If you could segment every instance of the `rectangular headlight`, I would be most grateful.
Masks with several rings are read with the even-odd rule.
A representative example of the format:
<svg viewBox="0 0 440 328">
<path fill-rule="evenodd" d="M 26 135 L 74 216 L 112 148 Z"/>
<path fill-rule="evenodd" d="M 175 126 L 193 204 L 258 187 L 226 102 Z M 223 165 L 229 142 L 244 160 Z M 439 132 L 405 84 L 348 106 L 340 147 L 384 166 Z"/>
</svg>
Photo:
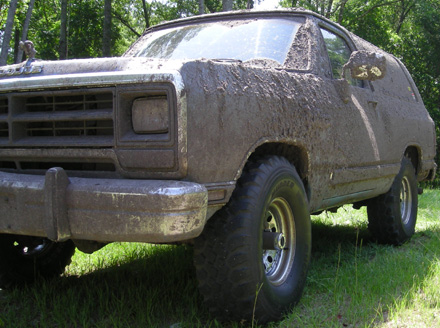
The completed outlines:
<svg viewBox="0 0 440 328">
<path fill-rule="evenodd" d="M 167 97 L 151 97 L 134 99 L 132 107 L 132 123 L 134 132 L 138 134 L 159 133 L 167 133 L 169 128 L 169 113 Z"/>
</svg>

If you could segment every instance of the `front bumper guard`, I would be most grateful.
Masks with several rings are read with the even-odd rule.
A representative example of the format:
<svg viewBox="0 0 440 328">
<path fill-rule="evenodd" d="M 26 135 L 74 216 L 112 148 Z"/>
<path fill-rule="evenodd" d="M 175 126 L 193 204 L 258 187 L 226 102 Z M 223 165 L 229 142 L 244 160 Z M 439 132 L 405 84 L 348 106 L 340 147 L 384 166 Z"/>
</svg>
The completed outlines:
<svg viewBox="0 0 440 328">
<path fill-rule="evenodd" d="M 156 243 L 166 243 L 186 240 L 195 238 L 202 232 L 206 219 L 208 193 L 204 186 L 196 183 L 180 181 L 154 180 L 69 178 L 63 168 L 51 168 L 42 176 L 0 172 L 0 233 L 6 233 L 46 237 L 55 241 L 63 241 L 68 239 L 89 240 L 104 242 L 123 241 L 132 241 Z"/>
</svg>

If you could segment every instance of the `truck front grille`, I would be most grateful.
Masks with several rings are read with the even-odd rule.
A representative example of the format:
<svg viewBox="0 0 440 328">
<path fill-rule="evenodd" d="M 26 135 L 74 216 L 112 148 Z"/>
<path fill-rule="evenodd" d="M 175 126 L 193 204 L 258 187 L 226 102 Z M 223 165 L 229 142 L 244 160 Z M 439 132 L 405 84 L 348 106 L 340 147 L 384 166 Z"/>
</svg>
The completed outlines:
<svg viewBox="0 0 440 328">
<path fill-rule="evenodd" d="M 86 90 L 50 91 L 26 93 L 16 93 L 0 98 L 0 145 L 26 147 L 111 147 L 113 143 L 114 128 L 113 123 L 113 89 L 89 89 Z"/>
</svg>

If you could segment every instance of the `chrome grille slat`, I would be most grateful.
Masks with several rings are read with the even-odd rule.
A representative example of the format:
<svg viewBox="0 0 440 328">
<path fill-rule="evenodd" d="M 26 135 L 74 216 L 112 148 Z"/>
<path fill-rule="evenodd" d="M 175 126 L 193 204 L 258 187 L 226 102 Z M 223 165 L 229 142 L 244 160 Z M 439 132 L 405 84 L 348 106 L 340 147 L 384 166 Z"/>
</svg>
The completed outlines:
<svg viewBox="0 0 440 328">
<path fill-rule="evenodd" d="M 73 111 L 74 110 L 78 110 L 78 106 L 85 110 L 92 105 L 108 104 L 108 101 L 102 100 L 104 101 L 91 101 L 83 100 L 85 101 L 63 102 L 51 102 L 35 103 L 25 104 L 29 111 L 51 111 L 66 110 L 67 107 L 71 107 Z"/>
<path fill-rule="evenodd" d="M 42 127 L 39 125 L 34 127 L 30 123 L 27 128 L 28 135 L 32 135 L 32 132 L 45 131 L 51 131 L 53 136 L 62 135 L 63 130 L 65 132 L 69 131 L 73 133 L 78 131 L 80 136 L 85 135 L 95 135 L 87 132 L 106 131 L 108 132 L 111 129 L 108 127 L 87 127 L 86 125 L 78 126 L 66 127 L 62 125 L 58 126 L 54 124 L 50 127 Z M 66 123 L 66 122 L 58 122 L 61 123 Z M 40 121 L 35 123 L 41 123 Z M 72 122 L 67 122 L 68 123 Z"/>
<path fill-rule="evenodd" d="M 21 114 L 14 116 L 14 122 L 36 122 L 67 121 L 98 120 L 112 120 L 112 109 L 99 109 L 101 110 L 96 110 L 61 112 L 53 112 L 48 116 L 47 112 L 29 112 Z M 1 121 L 1 115 L 0 118 Z"/>
<path fill-rule="evenodd" d="M 37 142 L 35 137 L 29 137 L 23 138 L 18 141 L 14 144 L 21 147 L 35 147 L 36 143 L 37 146 L 44 145 L 47 147 L 63 145 L 63 147 L 91 147 L 95 146 L 98 147 L 106 146 L 110 147 L 113 142 L 113 138 L 106 136 L 98 136 L 74 137 L 68 136 L 70 137 L 38 137 Z"/>
</svg>

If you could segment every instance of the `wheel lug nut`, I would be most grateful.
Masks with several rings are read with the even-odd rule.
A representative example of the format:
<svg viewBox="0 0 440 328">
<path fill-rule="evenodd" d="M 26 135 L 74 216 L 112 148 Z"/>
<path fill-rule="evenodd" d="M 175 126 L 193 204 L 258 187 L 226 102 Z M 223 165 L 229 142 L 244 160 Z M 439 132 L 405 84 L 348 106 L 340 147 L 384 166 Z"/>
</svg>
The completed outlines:
<svg viewBox="0 0 440 328">
<path fill-rule="evenodd" d="M 264 231 L 263 234 L 263 249 L 268 250 L 281 250 L 285 248 L 285 238 L 283 233 L 275 232 L 270 232 Z"/>
</svg>

